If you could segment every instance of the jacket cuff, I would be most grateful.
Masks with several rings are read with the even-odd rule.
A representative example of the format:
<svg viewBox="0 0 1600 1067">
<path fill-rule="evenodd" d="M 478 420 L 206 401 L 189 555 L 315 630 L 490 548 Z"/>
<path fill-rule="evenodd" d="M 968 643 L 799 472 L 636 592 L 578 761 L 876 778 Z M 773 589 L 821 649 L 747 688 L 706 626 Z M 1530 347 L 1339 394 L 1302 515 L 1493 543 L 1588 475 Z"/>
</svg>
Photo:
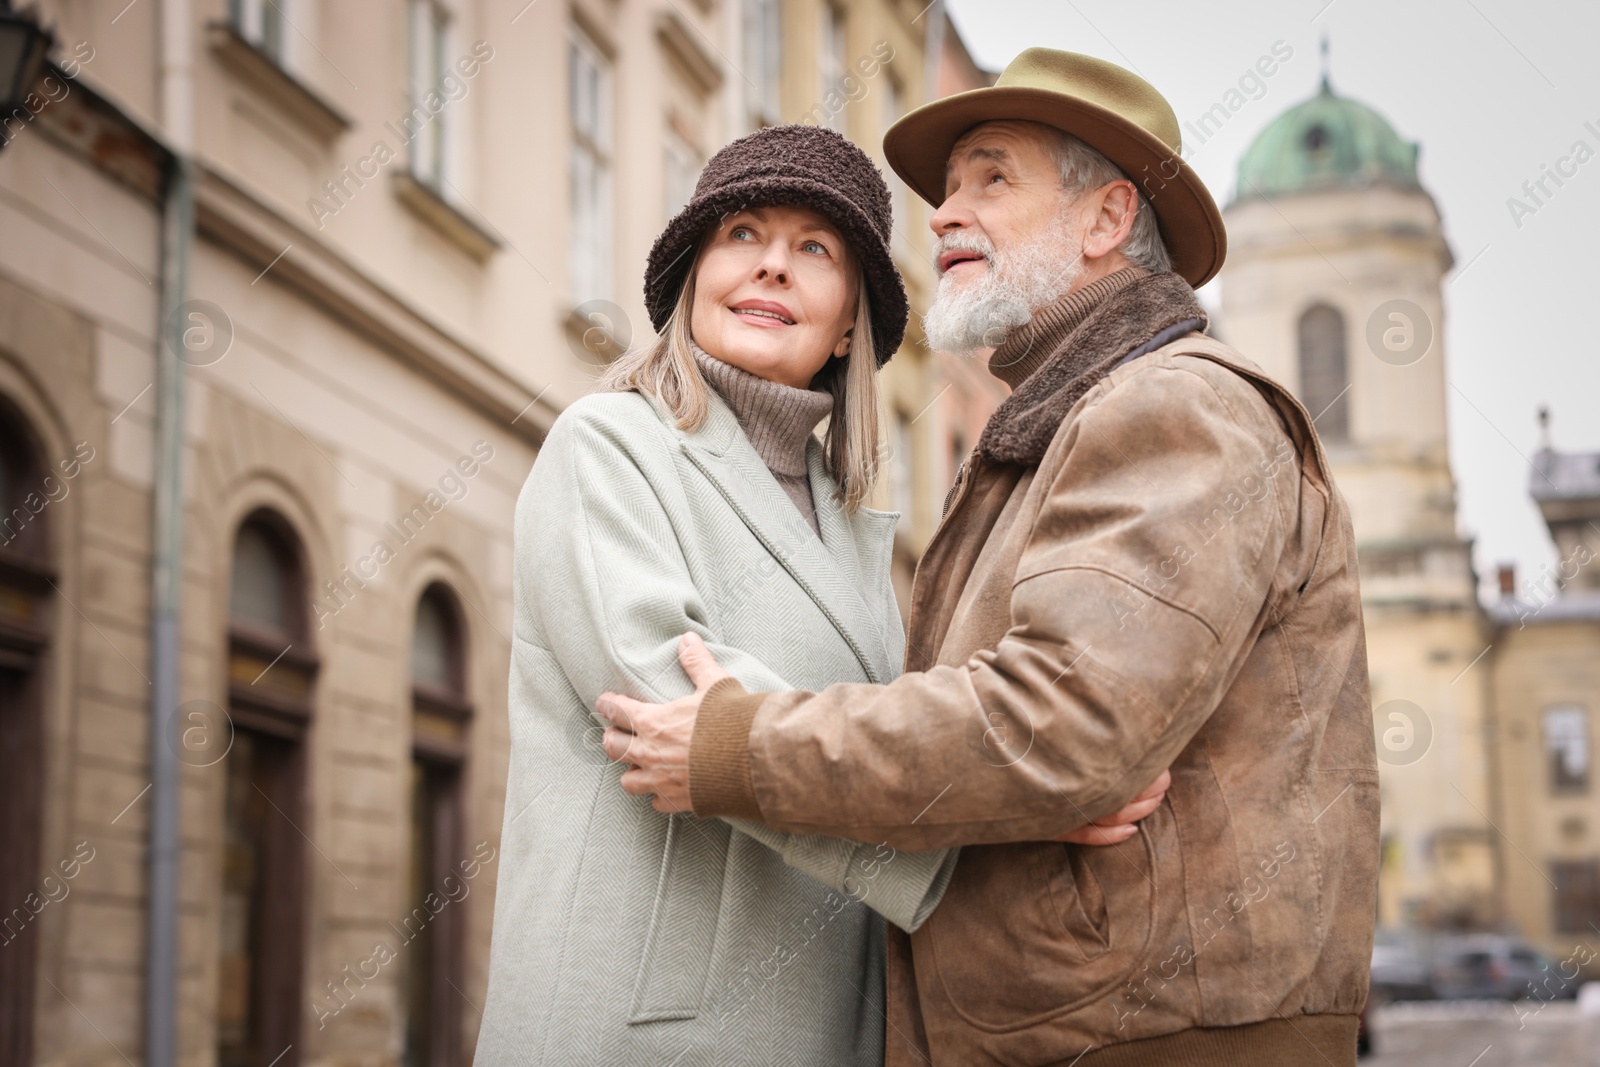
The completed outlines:
<svg viewBox="0 0 1600 1067">
<path fill-rule="evenodd" d="M 751 726 L 766 693 L 749 694 L 737 679 L 729 677 L 714 683 L 703 698 L 691 740 L 689 778 L 690 801 L 695 814 L 701 817 L 726 816 L 761 820 L 761 813 L 755 797 L 748 745 Z"/>
</svg>

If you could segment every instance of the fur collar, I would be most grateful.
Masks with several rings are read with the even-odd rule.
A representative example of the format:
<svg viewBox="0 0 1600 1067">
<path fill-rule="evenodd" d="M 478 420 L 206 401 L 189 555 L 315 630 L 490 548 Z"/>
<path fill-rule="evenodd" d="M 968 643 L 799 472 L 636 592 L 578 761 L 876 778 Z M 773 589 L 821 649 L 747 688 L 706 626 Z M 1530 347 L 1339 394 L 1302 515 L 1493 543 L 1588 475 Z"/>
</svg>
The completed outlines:
<svg viewBox="0 0 1600 1067">
<path fill-rule="evenodd" d="M 1033 466 L 1039 464 L 1070 408 L 1125 358 L 1141 354 L 1193 331 L 1204 331 L 1209 320 L 1190 286 L 1176 273 L 1166 272 L 1147 275 L 1110 295 L 1067 335 L 1055 352 L 996 409 L 979 438 L 977 450 L 995 461 Z"/>
</svg>

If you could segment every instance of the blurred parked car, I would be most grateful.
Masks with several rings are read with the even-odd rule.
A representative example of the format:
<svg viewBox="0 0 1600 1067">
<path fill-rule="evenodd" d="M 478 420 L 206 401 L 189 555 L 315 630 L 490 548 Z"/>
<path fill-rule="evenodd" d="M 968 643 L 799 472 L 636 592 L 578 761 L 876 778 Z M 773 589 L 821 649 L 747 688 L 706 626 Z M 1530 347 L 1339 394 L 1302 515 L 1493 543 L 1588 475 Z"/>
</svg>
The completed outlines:
<svg viewBox="0 0 1600 1067">
<path fill-rule="evenodd" d="M 1455 940 L 1442 946 L 1436 956 L 1433 971 L 1434 992 L 1441 998 L 1521 999 L 1533 997 L 1543 1000 L 1576 998 L 1579 985 L 1578 980 L 1564 977 L 1556 961 L 1530 944 L 1511 937 L 1482 935 Z"/>
<path fill-rule="evenodd" d="M 1418 1000 L 1433 999 L 1435 995 L 1433 980 L 1433 957 L 1431 944 L 1421 936 L 1379 930 L 1373 951 L 1370 1002 L 1381 1004 L 1398 1000 Z"/>
</svg>

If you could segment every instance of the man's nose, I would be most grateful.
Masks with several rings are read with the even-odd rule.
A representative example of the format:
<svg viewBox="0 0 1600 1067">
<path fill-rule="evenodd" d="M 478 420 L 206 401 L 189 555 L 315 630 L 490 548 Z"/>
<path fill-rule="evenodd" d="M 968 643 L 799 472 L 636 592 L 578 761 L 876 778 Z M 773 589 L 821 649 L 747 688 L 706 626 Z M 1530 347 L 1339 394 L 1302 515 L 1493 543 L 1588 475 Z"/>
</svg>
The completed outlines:
<svg viewBox="0 0 1600 1067">
<path fill-rule="evenodd" d="M 947 196 L 930 218 L 930 227 L 935 236 L 942 236 L 948 233 L 971 226 L 975 222 L 971 207 L 961 189 L 959 188 Z"/>
</svg>

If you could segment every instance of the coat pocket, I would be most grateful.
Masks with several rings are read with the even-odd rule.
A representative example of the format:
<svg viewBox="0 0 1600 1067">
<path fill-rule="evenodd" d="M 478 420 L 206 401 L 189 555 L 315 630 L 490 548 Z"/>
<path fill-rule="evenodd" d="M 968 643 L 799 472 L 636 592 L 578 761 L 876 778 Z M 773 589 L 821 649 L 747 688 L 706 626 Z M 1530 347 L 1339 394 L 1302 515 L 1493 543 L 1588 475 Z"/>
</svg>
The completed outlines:
<svg viewBox="0 0 1600 1067">
<path fill-rule="evenodd" d="M 913 939 L 915 967 L 920 988 L 941 990 L 956 1013 L 976 1028 L 997 1033 L 1022 1029 L 1095 1003 L 1147 964 L 1159 893 L 1181 892 L 1181 875 L 1162 866 L 1177 864 L 1175 827 L 1169 807 L 1164 806 L 1142 823 L 1140 833 L 1122 845 L 1098 848 L 1042 842 L 964 848 L 955 875 L 940 906 Z"/>
<path fill-rule="evenodd" d="M 629 1024 L 694 1019 L 703 1006 L 720 918 L 729 834 L 728 826 L 718 821 L 701 821 L 690 815 L 670 816 L 652 911 L 636 978 Z M 618 916 L 615 921 L 626 922 L 627 916 Z"/>
</svg>

